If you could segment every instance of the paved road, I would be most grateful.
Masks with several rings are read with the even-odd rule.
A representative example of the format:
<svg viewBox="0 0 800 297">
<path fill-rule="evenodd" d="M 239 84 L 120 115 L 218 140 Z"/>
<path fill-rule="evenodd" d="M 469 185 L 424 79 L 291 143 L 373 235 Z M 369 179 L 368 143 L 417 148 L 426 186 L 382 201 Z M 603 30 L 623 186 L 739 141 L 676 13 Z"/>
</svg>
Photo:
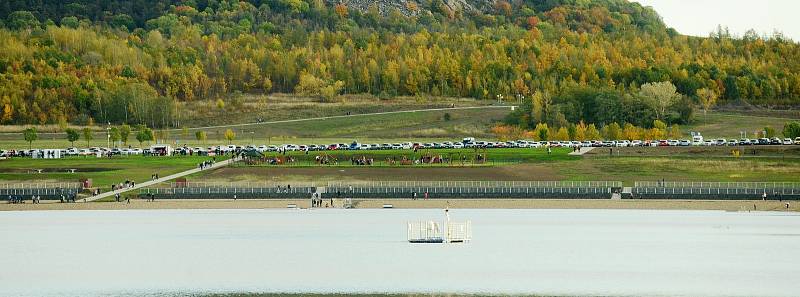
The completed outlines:
<svg viewBox="0 0 800 297">
<path fill-rule="evenodd" d="M 108 197 L 112 197 L 118 193 L 120 194 L 131 191 L 146 187 L 163 182 L 166 182 L 177 178 L 196 173 L 202 171 L 197 167 L 192 169 L 164 177 L 158 179 L 140 183 L 136 183 L 135 187 L 127 188 L 119 189 L 119 190 L 102 193 L 98 195 L 86 198 L 81 200 L 85 202 L 91 202 Z M 227 160 L 221 161 L 216 163 L 210 167 L 202 170 L 204 171 L 210 170 L 226 166 L 239 160 L 239 158 L 232 158 Z"/>
<path fill-rule="evenodd" d="M 596 148 L 594 147 L 581 147 L 579 151 L 569 153 L 569 155 L 578 156 L 583 155 Z"/>
<path fill-rule="evenodd" d="M 516 106 L 508 106 L 483 106 L 465 107 L 443 108 L 409 110 L 359 114 L 345 115 L 321 117 L 298 119 L 259 122 L 223 125 L 200 127 L 195 127 L 187 128 L 187 130 L 197 130 L 210 129 L 225 128 L 273 124 L 299 122 L 332 119 L 354 117 L 359 117 L 380 115 L 397 114 L 405 113 L 428 112 L 438 111 L 459 110 L 490 109 L 509 109 L 516 108 Z M 170 131 L 180 131 L 183 129 L 173 129 Z"/>
</svg>

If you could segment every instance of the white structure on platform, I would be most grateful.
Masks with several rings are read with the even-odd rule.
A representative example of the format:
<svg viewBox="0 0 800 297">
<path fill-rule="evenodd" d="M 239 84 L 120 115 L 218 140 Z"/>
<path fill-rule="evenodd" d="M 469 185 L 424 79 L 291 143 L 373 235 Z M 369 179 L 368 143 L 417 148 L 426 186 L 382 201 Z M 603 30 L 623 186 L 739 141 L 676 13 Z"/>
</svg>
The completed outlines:
<svg viewBox="0 0 800 297">
<path fill-rule="evenodd" d="M 434 221 L 429 221 L 425 222 L 408 222 L 407 236 L 409 243 L 443 243 L 444 241 L 438 222 Z"/>
<path fill-rule="evenodd" d="M 434 221 L 420 222 L 409 222 L 407 230 L 407 238 L 410 243 L 465 243 L 470 241 L 472 237 L 471 221 L 459 222 L 453 222 L 450 218 L 449 210 L 445 208 L 445 222 L 444 229 L 446 232 L 443 236 L 438 222 Z"/>
<path fill-rule="evenodd" d="M 471 240 L 472 238 L 471 221 L 459 222 L 453 222 L 450 218 L 449 209 L 445 209 L 446 223 L 446 241 L 449 243 L 465 243 Z"/>
</svg>

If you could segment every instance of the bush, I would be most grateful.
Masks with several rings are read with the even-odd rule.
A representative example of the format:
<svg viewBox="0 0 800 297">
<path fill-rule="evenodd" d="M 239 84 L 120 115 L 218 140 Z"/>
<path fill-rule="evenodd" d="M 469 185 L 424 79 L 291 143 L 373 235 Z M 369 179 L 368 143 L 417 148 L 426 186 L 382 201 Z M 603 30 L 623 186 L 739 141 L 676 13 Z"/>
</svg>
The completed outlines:
<svg viewBox="0 0 800 297">
<path fill-rule="evenodd" d="M 788 122 L 784 125 L 783 134 L 786 137 L 794 139 L 794 138 L 799 137 L 800 137 L 800 122 Z"/>
<path fill-rule="evenodd" d="M 445 113 L 443 116 L 444 121 L 450 121 L 451 119 L 451 115 L 449 113 Z"/>
</svg>

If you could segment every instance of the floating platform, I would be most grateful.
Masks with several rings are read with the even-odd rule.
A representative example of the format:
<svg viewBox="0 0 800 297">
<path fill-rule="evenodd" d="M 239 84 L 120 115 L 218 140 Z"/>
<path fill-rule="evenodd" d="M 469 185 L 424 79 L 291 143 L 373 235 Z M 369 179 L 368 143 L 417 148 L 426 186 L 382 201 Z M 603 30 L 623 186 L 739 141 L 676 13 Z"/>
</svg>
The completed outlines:
<svg viewBox="0 0 800 297">
<path fill-rule="evenodd" d="M 408 226 L 407 233 L 407 239 L 409 243 L 444 243 L 445 240 L 443 236 L 438 222 L 434 221 L 425 221 L 421 222 L 410 222 L 406 225 Z"/>
<path fill-rule="evenodd" d="M 445 215 L 446 219 L 444 225 L 445 232 L 443 235 L 441 225 L 436 221 L 432 221 L 411 222 L 407 223 L 407 239 L 409 243 L 466 243 L 472 240 L 472 234 L 471 221 L 455 222 L 450 220 L 449 210 L 445 208 Z"/>
<path fill-rule="evenodd" d="M 447 222 L 447 242 L 452 243 L 464 243 L 469 242 L 472 238 L 471 221 L 467 221 L 463 222 Z"/>
</svg>

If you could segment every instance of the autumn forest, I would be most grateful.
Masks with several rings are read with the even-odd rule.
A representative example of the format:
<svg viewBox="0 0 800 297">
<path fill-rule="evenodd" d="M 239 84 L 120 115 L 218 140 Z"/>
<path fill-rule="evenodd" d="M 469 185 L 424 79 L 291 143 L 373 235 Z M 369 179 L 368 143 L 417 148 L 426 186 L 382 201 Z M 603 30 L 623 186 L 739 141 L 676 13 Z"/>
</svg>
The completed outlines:
<svg viewBox="0 0 800 297">
<path fill-rule="evenodd" d="M 602 126 L 611 122 L 651 128 L 655 120 L 674 125 L 690 121 L 694 113 L 718 105 L 755 105 L 773 108 L 800 107 L 800 45 L 778 34 L 733 36 L 722 27 L 703 38 L 682 35 L 667 26 L 653 10 L 624 0 L 599 0 L 496 1 L 480 10 L 455 10 L 440 0 L 407 1 L 405 10 L 356 9 L 338 1 L 306 0 L 252 0 L 8 1 L 0 6 L 0 124 L 106 123 L 172 127 L 178 126 L 181 112 L 175 102 L 227 99 L 244 94 L 294 93 L 328 102 L 347 94 L 367 94 L 379 100 L 397 96 L 436 97 L 468 97 L 480 100 L 507 100 L 523 103 L 523 107 L 505 121 L 529 130 L 542 122 L 554 127 L 581 122 Z"/>
</svg>

